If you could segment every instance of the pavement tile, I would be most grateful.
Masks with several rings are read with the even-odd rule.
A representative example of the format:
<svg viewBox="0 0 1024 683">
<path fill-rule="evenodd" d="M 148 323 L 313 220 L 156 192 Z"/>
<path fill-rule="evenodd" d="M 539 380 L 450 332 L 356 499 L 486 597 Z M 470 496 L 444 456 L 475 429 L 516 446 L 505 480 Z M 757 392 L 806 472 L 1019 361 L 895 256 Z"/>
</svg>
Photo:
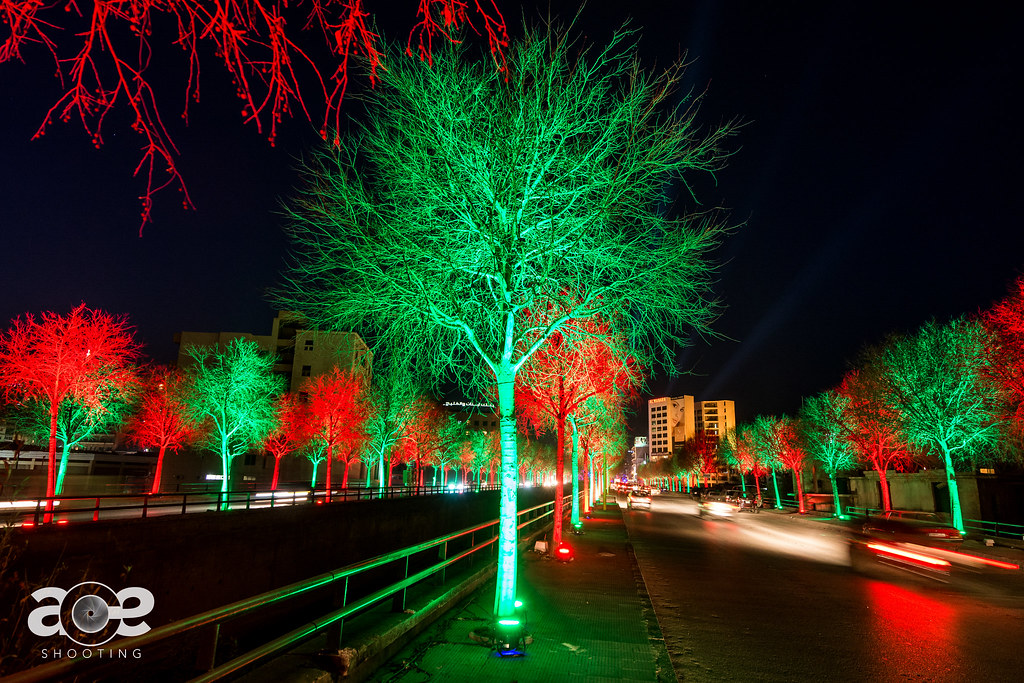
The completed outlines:
<svg viewBox="0 0 1024 683">
<path fill-rule="evenodd" d="M 520 554 L 518 582 L 527 630 L 532 638 L 522 657 L 499 657 L 487 646 L 472 640 L 471 633 L 490 624 L 495 587 L 492 580 L 451 611 L 367 679 L 380 682 L 448 681 L 589 681 L 676 681 L 650 602 L 634 558 L 619 506 L 611 504 L 606 511 L 598 509 L 584 523 L 585 534 L 566 536 L 575 551 L 575 560 L 566 564 L 531 551 Z"/>
</svg>

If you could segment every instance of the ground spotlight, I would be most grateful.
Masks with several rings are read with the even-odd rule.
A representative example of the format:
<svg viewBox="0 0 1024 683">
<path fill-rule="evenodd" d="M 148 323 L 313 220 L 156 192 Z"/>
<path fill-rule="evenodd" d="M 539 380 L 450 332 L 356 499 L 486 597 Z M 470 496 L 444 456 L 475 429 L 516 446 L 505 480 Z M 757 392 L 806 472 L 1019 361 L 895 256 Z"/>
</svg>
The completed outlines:
<svg viewBox="0 0 1024 683">
<path fill-rule="evenodd" d="M 571 562 L 574 558 L 574 551 L 571 546 L 563 542 L 556 549 L 554 555 L 557 560 L 565 562 Z"/>
</svg>

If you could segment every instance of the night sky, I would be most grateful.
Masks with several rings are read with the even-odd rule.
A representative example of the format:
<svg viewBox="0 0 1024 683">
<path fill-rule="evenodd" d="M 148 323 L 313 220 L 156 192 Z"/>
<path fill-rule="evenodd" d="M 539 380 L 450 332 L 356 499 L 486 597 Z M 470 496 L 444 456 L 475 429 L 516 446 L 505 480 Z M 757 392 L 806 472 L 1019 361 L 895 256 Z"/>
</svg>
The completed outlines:
<svg viewBox="0 0 1024 683">
<path fill-rule="evenodd" d="M 728 308 L 715 326 L 722 339 L 699 339 L 678 358 L 691 375 L 652 378 L 649 395 L 692 394 L 699 400 L 733 399 L 744 421 L 762 413 L 794 413 L 803 397 L 835 386 L 861 348 L 892 332 L 912 332 L 925 320 L 975 312 L 1004 295 L 1011 280 L 1024 270 L 1024 210 L 1021 206 L 1021 61 L 1014 17 L 998 3 L 953 11 L 937 3 L 677 2 L 671 11 L 662 2 L 590 3 L 578 25 L 598 42 L 632 13 L 646 62 L 664 64 L 688 49 L 687 87 L 705 94 L 699 120 L 711 125 L 736 116 L 747 123 L 735 141 L 736 155 L 715 182 L 698 181 L 698 197 L 706 207 L 726 206 L 738 227 L 716 255 L 721 264 L 716 291 Z M 187 129 L 180 123 L 184 71 L 177 52 L 154 41 L 159 55 L 153 77 L 197 211 L 183 211 L 173 192 L 157 195 L 153 221 L 138 237 L 140 181 L 131 177 L 139 142 L 121 117 L 108 119 L 105 146 L 97 151 L 75 122 L 51 128 L 42 140 L 29 140 L 59 92 L 48 55 L 39 47 L 26 52 L 27 63 L 0 64 L 3 135 L 0 139 L 0 226 L 5 254 L 0 319 L 46 310 L 66 311 L 78 302 L 129 316 L 148 355 L 166 363 L 175 357 L 172 335 L 178 330 L 269 332 L 273 311 L 263 292 L 277 280 L 286 246 L 277 203 L 296 185 L 295 158 L 318 139 L 310 123 L 290 120 L 272 149 L 253 127 L 244 127 L 230 84 L 212 62 L 202 73 L 202 102 L 192 106 Z M 417 4 L 366 1 L 366 9 L 388 8 L 379 26 L 388 38 L 405 41 Z M 499 0 L 513 34 L 519 34 L 519 6 Z M 552 11 L 568 18 L 577 5 L 557 1 Z"/>
</svg>

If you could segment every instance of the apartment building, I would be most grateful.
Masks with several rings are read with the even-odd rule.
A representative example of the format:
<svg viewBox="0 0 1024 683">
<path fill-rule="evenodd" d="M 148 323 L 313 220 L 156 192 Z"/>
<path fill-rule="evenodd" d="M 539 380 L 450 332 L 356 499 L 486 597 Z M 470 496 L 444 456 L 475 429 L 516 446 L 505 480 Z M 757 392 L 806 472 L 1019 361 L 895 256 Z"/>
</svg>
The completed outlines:
<svg viewBox="0 0 1024 683">
<path fill-rule="evenodd" d="M 693 396 L 684 395 L 675 397 L 660 397 L 648 400 L 648 419 L 649 425 L 648 436 L 649 450 L 651 459 L 671 456 L 674 446 L 694 437 L 698 432 L 702 430 L 719 438 L 736 425 L 734 400 L 695 401 Z"/>
<path fill-rule="evenodd" d="M 284 377 L 288 383 L 289 391 L 299 392 L 304 382 L 311 377 L 316 377 L 327 372 L 336 365 L 344 370 L 353 370 L 369 377 L 372 373 L 373 354 L 359 335 L 355 332 L 328 332 L 312 329 L 300 315 L 281 310 L 273 320 L 270 335 L 257 335 L 245 332 L 195 332 L 185 331 L 177 333 L 174 340 L 179 346 L 177 364 L 179 368 L 186 368 L 193 362 L 187 351 L 190 346 L 211 347 L 221 347 L 238 337 L 256 342 L 263 351 L 275 354 L 278 360 L 273 370 Z"/>
</svg>

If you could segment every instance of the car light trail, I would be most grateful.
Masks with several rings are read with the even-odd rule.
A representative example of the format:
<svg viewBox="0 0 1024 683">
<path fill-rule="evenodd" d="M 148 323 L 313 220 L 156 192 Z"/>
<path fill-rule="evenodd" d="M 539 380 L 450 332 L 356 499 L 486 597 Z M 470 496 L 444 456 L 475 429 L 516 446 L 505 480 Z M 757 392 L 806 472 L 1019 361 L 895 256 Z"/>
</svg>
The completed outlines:
<svg viewBox="0 0 1024 683">
<path fill-rule="evenodd" d="M 874 543 L 868 543 L 867 547 L 873 550 L 877 553 L 894 556 L 913 561 L 923 565 L 928 565 L 939 568 L 949 568 L 953 565 L 948 561 L 904 549 L 886 545 Z"/>
</svg>

